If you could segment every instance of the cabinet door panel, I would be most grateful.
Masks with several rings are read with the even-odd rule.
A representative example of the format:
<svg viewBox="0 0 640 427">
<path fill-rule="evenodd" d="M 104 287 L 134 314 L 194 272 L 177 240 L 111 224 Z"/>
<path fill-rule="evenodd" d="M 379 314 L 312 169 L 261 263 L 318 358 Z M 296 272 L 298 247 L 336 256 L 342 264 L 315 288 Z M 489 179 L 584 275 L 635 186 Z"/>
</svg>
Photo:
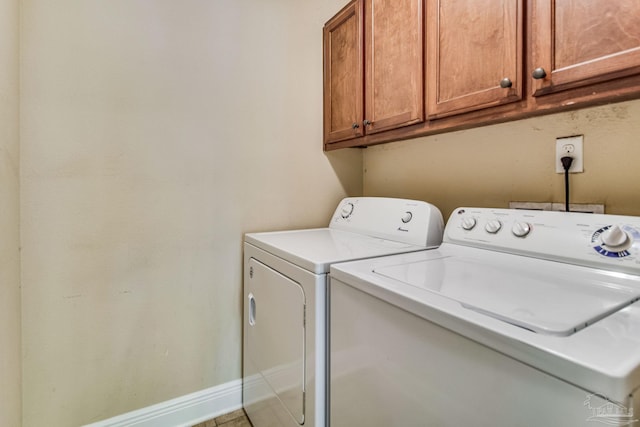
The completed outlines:
<svg viewBox="0 0 640 427">
<path fill-rule="evenodd" d="M 640 73 L 640 3 L 636 0 L 533 0 L 532 32 L 533 36 L 532 67 L 543 68 L 547 76 L 542 79 L 534 80 L 533 95 L 538 95 L 609 80 L 619 77 Z"/>
<path fill-rule="evenodd" d="M 357 1 L 349 5 L 324 26 L 324 127 L 325 143 L 335 142 L 357 137 L 363 135 L 363 69 L 362 20 L 361 3 Z"/>
<path fill-rule="evenodd" d="M 372 133 L 420 122 L 424 120 L 423 79 L 423 0 L 366 0 L 365 5 L 365 102 L 365 119 L 372 124 L 366 126 L 366 133 Z"/>
<path fill-rule="evenodd" d="M 427 2 L 427 96 L 428 104 L 427 113 L 429 117 L 439 117 L 520 100 L 522 96 L 522 1 L 504 0 L 435 0 Z M 504 88 L 499 85 L 504 78 L 509 79 L 511 86 Z"/>
</svg>

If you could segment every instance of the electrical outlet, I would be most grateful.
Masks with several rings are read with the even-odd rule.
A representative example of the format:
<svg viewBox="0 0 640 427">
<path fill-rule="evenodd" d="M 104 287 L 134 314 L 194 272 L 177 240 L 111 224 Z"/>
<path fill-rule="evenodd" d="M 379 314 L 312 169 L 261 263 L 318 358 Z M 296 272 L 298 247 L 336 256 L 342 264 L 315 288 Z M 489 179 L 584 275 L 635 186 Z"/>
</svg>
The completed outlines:
<svg viewBox="0 0 640 427">
<path fill-rule="evenodd" d="M 555 155 L 556 173 L 564 173 L 564 169 L 561 160 L 562 157 L 569 156 L 573 158 L 572 166 L 569 169 L 569 173 L 579 173 L 584 172 L 583 167 L 584 160 L 583 153 L 583 135 L 576 135 L 578 136 L 562 137 L 556 139 L 556 148 Z"/>
</svg>

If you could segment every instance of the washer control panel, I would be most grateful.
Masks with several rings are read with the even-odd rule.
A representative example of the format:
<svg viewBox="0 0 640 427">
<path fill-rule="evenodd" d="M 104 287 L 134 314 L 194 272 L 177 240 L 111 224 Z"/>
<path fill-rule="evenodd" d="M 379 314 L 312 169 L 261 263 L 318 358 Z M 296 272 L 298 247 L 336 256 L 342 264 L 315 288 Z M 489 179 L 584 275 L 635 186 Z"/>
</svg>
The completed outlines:
<svg viewBox="0 0 640 427">
<path fill-rule="evenodd" d="M 582 265 L 640 274 L 640 217 L 596 214 L 482 208 L 465 208 L 454 209 L 445 229 L 444 242 L 471 246 Z"/>
<path fill-rule="evenodd" d="M 442 215 L 438 208 L 433 205 L 423 201 L 403 199 L 375 197 L 357 197 L 355 198 L 346 198 L 341 201 L 335 211 L 329 226 L 330 227 L 403 243 L 426 247 L 434 247 L 441 245 L 444 226 Z"/>
</svg>

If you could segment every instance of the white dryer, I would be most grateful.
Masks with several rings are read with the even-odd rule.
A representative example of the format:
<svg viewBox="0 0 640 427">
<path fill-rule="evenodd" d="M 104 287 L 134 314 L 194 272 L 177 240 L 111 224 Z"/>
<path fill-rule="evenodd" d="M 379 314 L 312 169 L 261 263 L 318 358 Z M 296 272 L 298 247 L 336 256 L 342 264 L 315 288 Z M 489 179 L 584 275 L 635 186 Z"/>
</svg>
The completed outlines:
<svg viewBox="0 0 640 427">
<path fill-rule="evenodd" d="M 401 253 L 415 252 L 438 246 L 442 240 L 443 222 L 440 211 L 433 205 L 419 201 L 384 198 L 346 198 L 339 204 L 327 228 L 246 234 L 244 249 L 243 405 L 254 427 L 303 425 L 313 427 L 326 427 L 326 392 L 327 374 L 326 297 L 329 267 L 334 263 Z"/>
<path fill-rule="evenodd" d="M 640 425 L 640 217 L 474 208 L 455 209 L 447 224 L 442 246 L 435 250 L 341 264 L 331 267 L 330 300 L 330 425 L 334 427 L 403 425 L 444 427 L 463 426 L 579 427 L 603 425 Z"/>
</svg>

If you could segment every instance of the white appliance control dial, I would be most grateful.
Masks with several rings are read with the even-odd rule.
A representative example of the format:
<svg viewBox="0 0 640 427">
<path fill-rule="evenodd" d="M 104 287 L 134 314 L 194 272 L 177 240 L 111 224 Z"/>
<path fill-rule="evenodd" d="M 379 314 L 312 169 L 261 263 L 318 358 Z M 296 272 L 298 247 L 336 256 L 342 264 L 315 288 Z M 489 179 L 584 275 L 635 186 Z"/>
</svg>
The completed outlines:
<svg viewBox="0 0 640 427">
<path fill-rule="evenodd" d="M 594 246 L 593 247 L 598 253 L 604 256 L 614 258 L 623 258 L 631 255 L 630 248 L 634 245 L 634 241 L 640 239 L 640 233 L 637 229 L 627 226 L 609 225 L 600 228 L 592 235 L 591 242 Z"/>
<path fill-rule="evenodd" d="M 346 219 L 350 217 L 352 214 L 354 210 L 354 204 L 350 202 L 349 202 L 342 206 L 341 213 L 342 218 Z"/>
<path fill-rule="evenodd" d="M 487 222 L 485 226 L 485 229 L 488 233 L 495 234 L 501 229 L 502 225 L 502 224 L 499 220 L 495 219 Z"/>
<path fill-rule="evenodd" d="M 411 220 L 413 216 L 411 212 L 409 211 L 407 211 L 402 217 L 401 219 L 403 223 L 407 223 Z"/>
<path fill-rule="evenodd" d="M 628 235 L 617 225 L 612 225 L 609 229 L 602 233 L 600 237 L 604 245 L 611 247 L 620 247 L 628 243 L 630 239 Z"/>
<path fill-rule="evenodd" d="M 471 217 L 466 217 L 462 219 L 461 227 L 463 228 L 463 229 L 468 231 L 473 229 L 475 227 L 477 222 L 475 218 Z"/>
<path fill-rule="evenodd" d="M 531 231 L 531 227 L 529 223 L 523 222 L 516 222 L 512 228 L 512 233 L 517 237 L 523 237 L 527 236 L 530 232 Z"/>
</svg>

